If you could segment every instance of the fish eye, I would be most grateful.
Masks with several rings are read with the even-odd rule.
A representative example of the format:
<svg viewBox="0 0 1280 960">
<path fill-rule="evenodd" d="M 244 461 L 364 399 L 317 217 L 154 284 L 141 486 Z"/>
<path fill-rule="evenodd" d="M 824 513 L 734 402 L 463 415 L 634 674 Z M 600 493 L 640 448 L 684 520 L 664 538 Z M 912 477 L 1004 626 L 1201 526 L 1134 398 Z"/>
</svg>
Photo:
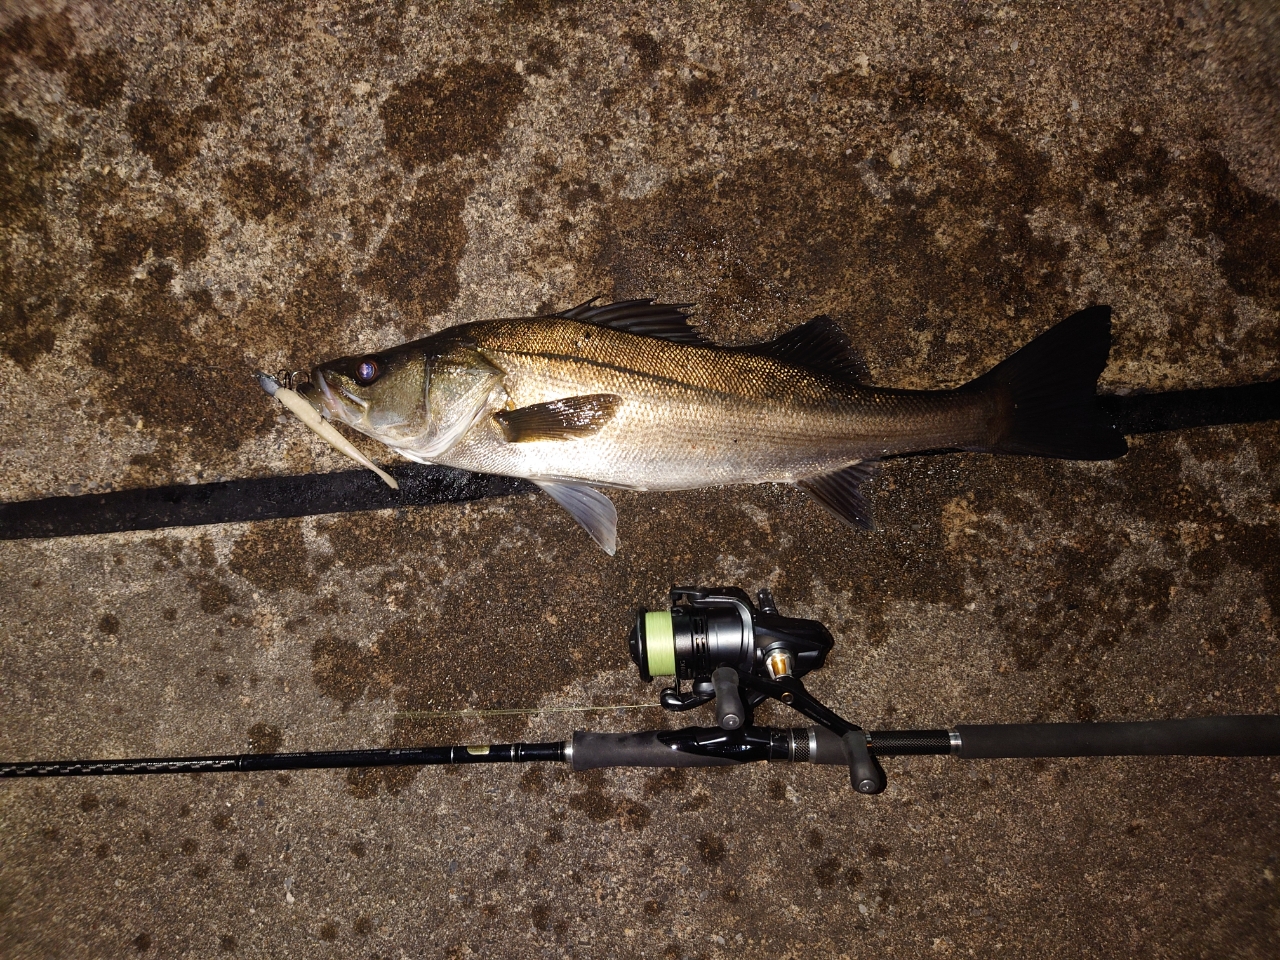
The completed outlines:
<svg viewBox="0 0 1280 960">
<path fill-rule="evenodd" d="M 363 385 L 368 385 L 374 382 L 382 373 L 382 367 L 374 358 L 366 358 L 358 363 L 356 367 L 355 373 L 357 381 Z"/>
</svg>

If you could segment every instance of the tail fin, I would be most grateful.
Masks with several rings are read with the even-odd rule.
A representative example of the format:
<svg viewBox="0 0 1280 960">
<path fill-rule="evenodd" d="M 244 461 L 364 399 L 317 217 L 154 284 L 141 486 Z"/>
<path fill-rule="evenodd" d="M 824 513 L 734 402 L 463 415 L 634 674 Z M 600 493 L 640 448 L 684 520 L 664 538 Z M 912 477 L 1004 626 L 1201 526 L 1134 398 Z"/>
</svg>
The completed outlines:
<svg viewBox="0 0 1280 960">
<path fill-rule="evenodd" d="M 1000 399 L 1001 418 L 986 449 L 990 452 L 1079 460 L 1103 460 L 1121 457 L 1127 450 L 1127 440 L 1105 416 L 1096 399 L 1096 382 L 1106 365 L 1110 347 L 1110 306 L 1094 306 L 1074 313 L 967 386 L 971 389 L 994 392 Z"/>
</svg>

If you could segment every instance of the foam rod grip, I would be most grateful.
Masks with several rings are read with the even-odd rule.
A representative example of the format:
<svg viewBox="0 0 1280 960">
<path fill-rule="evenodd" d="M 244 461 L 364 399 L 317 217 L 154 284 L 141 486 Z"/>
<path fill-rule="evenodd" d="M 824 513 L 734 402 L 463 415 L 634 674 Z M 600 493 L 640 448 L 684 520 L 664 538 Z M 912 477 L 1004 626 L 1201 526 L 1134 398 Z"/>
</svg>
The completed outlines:
<svg viewBox="0 0 1280 960">
<path fill-rule="evenodd" d="M 1280 716 L 1223 716 L 1191 719 L 1139 722 L 987 725 L 962 725 L 955 728 L 962 740 L 958 756 L 963 759 L 1098 756 L 1174 755 L 1193 756 L 1280 756 Z"/>
<path fill-rule="evenodd" d="M 707 756 L 675 749 L 659 740 L 657 731 L 614 734 L 577 731 L 573 734 L 571 768 L 576 771 L 618 766 L 641 767 L 681 767 L 737 765 L 738 761 L 729 758 Z"/>
</svg>

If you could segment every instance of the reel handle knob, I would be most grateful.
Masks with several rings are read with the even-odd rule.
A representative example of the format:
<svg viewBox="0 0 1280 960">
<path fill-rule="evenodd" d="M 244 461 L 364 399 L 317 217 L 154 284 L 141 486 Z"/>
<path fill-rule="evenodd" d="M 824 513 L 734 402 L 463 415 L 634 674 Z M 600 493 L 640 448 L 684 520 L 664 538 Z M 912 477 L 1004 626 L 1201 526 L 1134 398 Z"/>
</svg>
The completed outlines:
<svg viewBox="0 0 1280 960">
<path fill-rule="evenodd" d="M 739 691 L 739 677 L 737 671 L 731 667 L 721 666 L 712 672 L 711 679 L 715 695 L 716 724 L 723 730 L 735 730 L 740 728 L 745 720 L 746 712 Z"/>
<path fill-rule="evenodd" d="M 856 791 L 865 795 L 878 794 L 886 788 L 885 775 L 868 751 L 865 731 L 858 729 L 845 733 L 841 738 L 849 761 L 851 784 Z"/>
</svg>

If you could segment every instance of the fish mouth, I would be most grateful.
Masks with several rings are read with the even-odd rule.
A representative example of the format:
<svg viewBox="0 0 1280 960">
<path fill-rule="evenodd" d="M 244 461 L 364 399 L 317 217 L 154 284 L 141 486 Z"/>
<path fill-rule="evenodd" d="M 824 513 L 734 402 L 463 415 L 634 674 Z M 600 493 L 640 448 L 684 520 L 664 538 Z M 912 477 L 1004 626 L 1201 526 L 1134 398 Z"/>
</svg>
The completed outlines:
<svg viewBox="0 0 1280 960">
<path fill-rule="evenodd" d="M 322 415 L 327 419 L 332 419 L 341 412 L 340 401 L 335 397 L 322 372 L 316 369 L 312 374 L 308 382 L 300 387 L 297 392 L 302 396 Z"/>
<path fill-rule="evenodd" d="M 367 415 L 370 404 L 367 399 L 360 397 L 349 390 L 340 381 L 333 386 L 329 383 L 321 370 L 317 369 L 312 372 L 310 380 L 302 392 L 307 398 L 326 419 L 335 420 L 355 426 Z"/>
<path fill-rule="evenodd" d="M 340 386 L 339 388 L 343 396 L 354 405 L 363 413 L 367 412 L 369 405 L 369 401 L 363 398 L 357 396 L 345 388 Z"/>
</svg>

